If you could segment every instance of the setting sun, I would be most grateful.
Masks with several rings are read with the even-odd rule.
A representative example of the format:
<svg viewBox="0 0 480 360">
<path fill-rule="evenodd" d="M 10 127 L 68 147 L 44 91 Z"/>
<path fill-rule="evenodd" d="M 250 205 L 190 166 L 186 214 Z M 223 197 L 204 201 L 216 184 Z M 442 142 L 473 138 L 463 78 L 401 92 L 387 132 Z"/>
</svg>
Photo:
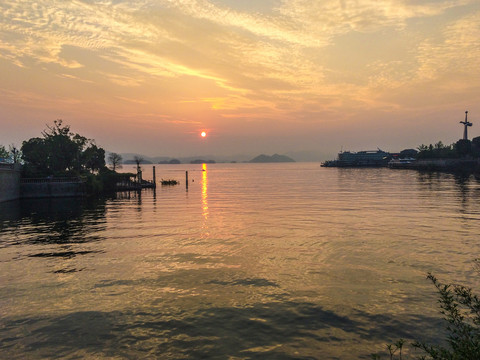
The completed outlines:
<svg viewBox="0 0 480 360">
<path fill-rule="evenodd" d="M 202 133 L 201 131 L 201 136 L 203 137 L 207 137 L 205 136 L 207 135 L 205 131 L 203 131 Z"/>
</svg>

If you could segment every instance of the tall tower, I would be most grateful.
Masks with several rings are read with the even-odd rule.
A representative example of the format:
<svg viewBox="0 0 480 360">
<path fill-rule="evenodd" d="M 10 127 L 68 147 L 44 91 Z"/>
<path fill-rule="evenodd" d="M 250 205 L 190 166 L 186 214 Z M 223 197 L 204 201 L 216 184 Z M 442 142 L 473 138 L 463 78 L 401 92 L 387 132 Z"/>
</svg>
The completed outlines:
<svg viewBox="0 0 480 360">
<path fill-rule="evenodd" d="M 463 140 L 468 140 L 468 130 L 467 130 L 469 126 L 472 126 L 472 123 L 467 121 L 468 111 L 465 111 L 465 121 L 461 122 L 460 123 L 464 125 L 464 131 Z"/>
</svg>

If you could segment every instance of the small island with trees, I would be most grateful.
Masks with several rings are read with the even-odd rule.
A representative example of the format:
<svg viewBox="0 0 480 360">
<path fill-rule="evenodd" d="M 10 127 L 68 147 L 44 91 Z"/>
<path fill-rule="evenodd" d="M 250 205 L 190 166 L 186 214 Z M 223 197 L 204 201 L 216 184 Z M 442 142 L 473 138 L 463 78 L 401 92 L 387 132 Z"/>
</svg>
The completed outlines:
<svg viewBox="0 0 480 360">
<path fill-rule="evenodd" d="M 113 192 L 119 189 L 133 188 L 152 187 L 153 183 L 142 180 L 140 166 L 141 158 L 135 159 L 137 163 L 137 174 L 129 173 L 119 173 L 115 170 L 122 168 L 122 158 L 119 154 L 111 153 L 107 156 L 112 168 L 107 168 L 105 150 L 97 145 L 93 140 L 71 131 L 69 125 L 65 125 L 62 120 L 56 120 L 43 131 L 40 137 L 35 137 L 23 142 L 20 150 L 13 146 L 7 151 L 4 146 L 0 146 L 0 158 L 10 159 L 13 164 L 4 164 L 14 170 L 21 168 L 20 177 L 21 197 L 44 197 L 79 196 Z M 21 167 L 17 166 L 21 162 Z"/>
</svg>

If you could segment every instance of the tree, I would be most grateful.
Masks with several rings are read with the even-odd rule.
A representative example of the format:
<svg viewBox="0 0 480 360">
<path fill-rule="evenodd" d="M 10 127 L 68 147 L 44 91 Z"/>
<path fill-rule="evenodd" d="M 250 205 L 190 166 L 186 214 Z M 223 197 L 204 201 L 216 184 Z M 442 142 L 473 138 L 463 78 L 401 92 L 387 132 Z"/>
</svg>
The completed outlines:
<svg viewBox="0 0 480 360">
<path fill-rule="evenodd" d="M 112 166 L 112 170 L 115 171 L 118 167 L 118 169 L 122 168 L 122 156 L 116 153 L 110 153 L 108 156 L 108 160 L 109 162 Z"/>
<path fill-rule="evenodd" d="M 134 160 L 137 166 L 137 173 L 141 170 L 140 165 L 144 160 L 143 157 L 139 156 L 134 156 Z"/>
<path fill-rule="evenodd" d="M 444 284 L 438 281 L 436 277 L 429 273 L 427 277 L 434 285 L 438 294 L 438 301 L 441 313 L 446 326 L 447 336 L 441 345 L 432 345 L 417 340 L 411 345 L 424 353 L 417 359 L 450 360 L 473 360 L 480 359 L 480 297 L 474 293 L 472 289 L 466 286 L 451 284 Z M 401 353 L 404 341 L 400 340 L 393 344 L 386 345 L 390 355 L 390 359 L 394 359 L 394 355 L 399 349 L 398 359 L 402 359 Z M 380 354 L 372 354 L 372 359 L 381 359 Z"/>
<path fill-rule="evenodd" d="M 11 144 L 9 147 L 9 152 L 13 161 L 14 165 L 15 164 L 21 161 L 22 155 L 22 154 L 21 150 L 17 148 L 14 144 Z"/>
<path fill-rule="evenodd" d="M 472 139 L 472 155 L 477 158 L 480 157 L 480 137 L 476 137 Z"/>
<path fill-rule="evenodd" d="M 50 153 L 49 149 L 44 140 L 44 139 L 36 137 L 23 142 L 21 149 L 22 151 L 22 158 L 25 163 L 24 171 L 26 176 L 41 176 L 39 177 L 45 176 L 52 175 L 52 170 L 50 167 L 50 161 L 49 159 Z"/>
<path fill-rule="evenodd" d="M 418 147 L 419 153 L 416 155 L 417 159 L 427 159 L 450 158 L 454 158 L 458 156 L 454 149 L 453 145 L 445 145 L 440 141 L 433 145 L 431 144 L 427 146 L 423 144 Z"/>
<path fill-rule="evenodd" d="M 472 146 L 471 141 L 469 140 L 461 139 L 456 142 L 454 148 L 456 149 L 455 150 L 459 156 L 463 157 L 468 155 L 471 154 Z"/>
<path fill-rule="evenodd" d="M 6 148 L 2 145 L 0 145 L 0 159 L 5 159 L 9 158 L 10 155 Z"/>
<path fill-rule="evenodd" d="M 47 129 L 42 132 L 43 137 L 32 138 L 23 142 L 21 150 L 23 159 L 25 163 L 25 174 L 28 176 L 51 176 L 79 175 L 86 172 L 95 172 L 105 167 L 105 151 L 95 145 L 94 141 L 78 134 L 75 134 L 70 131 L 70 126 L 64 125 L 62 120 L 56 120 L 53 125 L 47 125 Z"/>
<path fill-rule="evenodd" d="M 420 144 L 422 145 L 418 146 L 418 148 L 417 148 L 419 152 L 423 152 L 428 150 L 428 147 L 424 144 Z"/>
<path fill-rule="evenodd" d="M 98 147 L 92 143 L 89 147 L 85 149 L 82 155 L 83 158 L 82 161 L 84 167 L 92 172 L 98 171 L 105 167 L 105 153 L 104 149 Z"/>
<path fill-rule="evenodd" d="M 441 311 L 447 324 L 447 347 L 441 346 L 434 346 L 419 342 L 412 344 L 416 347 L 424 351 L 432 359 L 480 359 L 480 299 L 477 295 L 473 293 L 471 288 L 459 285 L 443 284 L 438 281 L 435 276 L 429 274 L 428 279 L 432 281 L 438 292 Z"/>
<path fill-rule="evenodd" d="M 84 137 L 70 132 L 70 126 L 66 125 L 62 127 L 63 121 L 57 119 L 52 127 L 47 125 L 47 129 L 41 133 L 44 137 L 44 143 L 49 152 L 49 165 L 54 174 L 57 173 L 71 172 L 75 170 L 78 172 L 81 168 L 80 160 L 82 151 L 88 140 Z"/>
</svg>

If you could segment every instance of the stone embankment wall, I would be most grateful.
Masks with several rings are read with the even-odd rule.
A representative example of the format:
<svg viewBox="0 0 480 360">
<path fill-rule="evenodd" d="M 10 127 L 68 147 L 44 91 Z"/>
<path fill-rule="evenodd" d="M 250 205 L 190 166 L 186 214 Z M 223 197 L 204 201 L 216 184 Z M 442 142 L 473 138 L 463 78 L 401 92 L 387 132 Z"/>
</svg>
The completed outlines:
<svg viewBox="0 0 480 360">
<path fill-rule="evenodd" d="M 478 161 L 473 159 L 421 159 L 413 163 L 413 168 L 419 170 L 445 171 L 474 171 L 478 165 Z"/>
<path fill-rule="evenodd" d="M 10 164 L 0 164 L 0 202 L 18 199 L 20 196 L 20 169 L 18 165 Z"/>
<path fill-rule="evenodd" d="M 85 183 L 76 178 L 69 179 L 65 178 L 57 179 L 21 179 L 21 166 L 17 164 L 6 164 L 0 163 L 0 202 L 8 201 L 23 198 L 39 198 L 76 197 L 85 195 Z"/>
<path fill-rule="evenodd" d="M 26 179 L 21 181 L 20 190 L 20 194 L 21 198 L 43 198 L 70 197 L 85 196 L 85 185 L 83 182 L 75 181 L 57 181 L 39 180 L 33 181 Z"/>
</svg>

